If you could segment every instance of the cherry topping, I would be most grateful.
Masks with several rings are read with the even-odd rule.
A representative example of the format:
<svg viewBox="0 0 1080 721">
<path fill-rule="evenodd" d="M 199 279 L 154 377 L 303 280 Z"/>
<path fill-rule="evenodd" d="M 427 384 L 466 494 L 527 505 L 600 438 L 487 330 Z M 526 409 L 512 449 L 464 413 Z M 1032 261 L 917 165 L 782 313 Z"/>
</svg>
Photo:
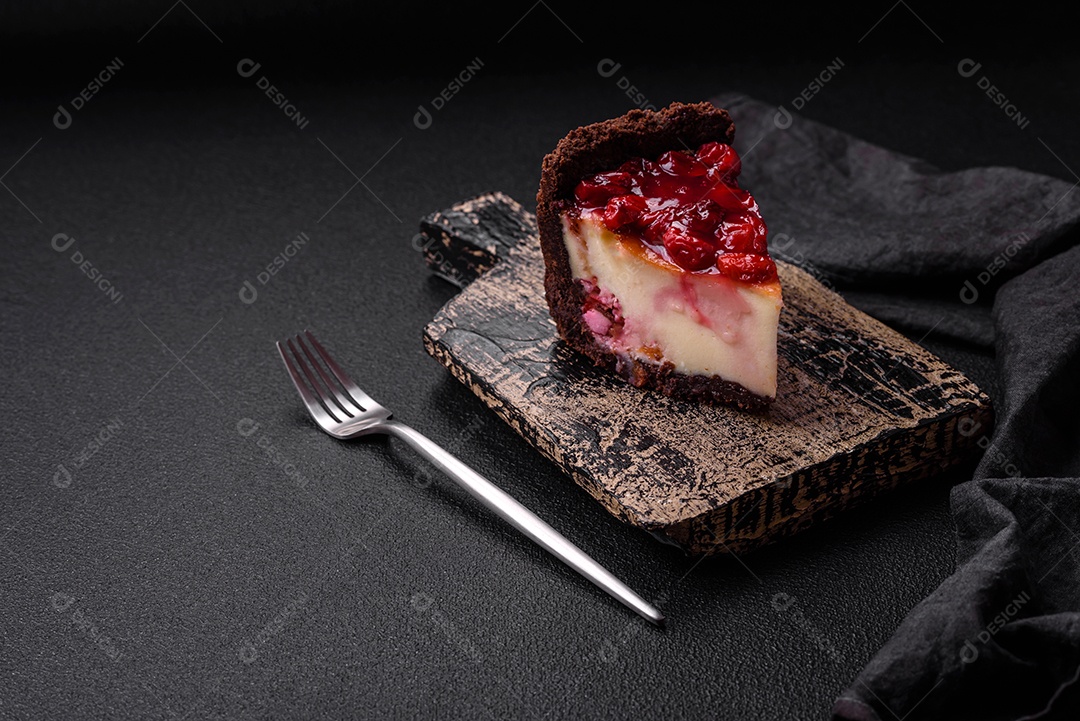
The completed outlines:
<svg viewBox="0 0 1080 721">
<path fill-rule="evenodd" d="M 691 204 L 682 206 L 675 211 L 676 217 L 685 224 L 688 229 L 711 235 L 720 225 L 724 218 L 724 211 L 718 204 L 709 199 L 702 199 Z"/>
<path fill-rule="evenodd" d="M 765 282 L 776 278 L 777 271 L 774 261 L 766 255 L 735 253 L 723 253 L 716 257 L 717 266 L 724 275 L 744 282 L 753 283 Z"/>
<path fill-rule="evenodd" d="M 675 208 L 668 206 L 652 207 L 640 216 L 639 225 L 643 226 L 642 233 L 646 240 L 656 245 L 662 245 L 664 232 L 675 221 Z"/>
<path fill-rule="evenodd" d="M 720 248 L 726 252 L 749 253 L 763 255 L 767 254 L 767 245 L 766 241 L 767 231 L 763 220 L 757 214 L 748 213 L 740 215 L 729 215 L 717 232 L 717 240 Z"/>
<path fill-rule="evenodd" d="M 669 151 L 662 154 L 658 159 L 657 163 L 662 170 L 671 175 L 678 176 L 695 177 L 707 174 L 708 167 L 692 156 L 682 151 Z"/>
<path fill-rule="evenodd" d="M 718 171 L 718 177 L 731 178 L 727 182 L 734 183 L 741 171 L 741 161 L 737 153 L 727 144 L 714 142 L 703 144 L 697 153 L 697 158 L 703 163 Z"/>
<path fill-rule="evenodd" d="M 767 250 L 767 229 L 754 198 L 737 184 L 742 162 L 735 150 L 725 143 L 712 142 L 701 145 L 694 153 L 677 150 L 665 152 L 656 159 L 634 158 L 623 163 L 616 171 L 596 174 L 583 179 L 575 188 L 576 212 L 594 212 L 608 230 L 637 237 L 664 258 L 688 271 L 719 274 L 746 282 L 769 282 L 776 279 L 775 263 L 769 258 Z"/>
<path fill-rule="evenodd" d="M 663 244 L 671 257 L 677 264 L 688 270 L 702 270 L 709 267 L 713 264 L 716 255 L 716 251 L 712 244 L 705 240 L 676 225 L 672 225 L 666 229 L 663 235 Z"/>
<path fill-rule="evenodd" d="M 643 196 L 628 194 L 614 197 L 608 201 L 603 216 L 604 225 L 610 229 L 616 230 L 637 221 L 647 207 L 647 202 Z"/>
<path fill-rule="evenodd" d="M 744 213 L 757 204 L 749 193 L 739 188 L 720 183 L 708 191 L 707 197 L 715 202 L 726 211 L 733 213 Z"/>
<path fill-rule="evenodd" d="M 581 181 L 575 189 L 575 197 L 579 200 L 593 205 L 602 203 L 612 196 L 626 194 L 631 188 L 631 175 L 626 172 L 609 172 L 595 175 L 591 178 Z"/>
</svg>

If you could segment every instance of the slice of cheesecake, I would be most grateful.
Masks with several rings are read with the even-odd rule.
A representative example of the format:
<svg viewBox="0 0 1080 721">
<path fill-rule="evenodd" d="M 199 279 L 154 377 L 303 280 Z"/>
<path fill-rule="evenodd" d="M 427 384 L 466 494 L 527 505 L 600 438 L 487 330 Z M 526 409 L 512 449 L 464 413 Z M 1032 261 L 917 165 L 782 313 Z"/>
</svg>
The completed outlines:
<svg viewBox="0 0 1080 721">
<path fill-rule="evenodd" d="M 742 162 L 731 146 L 735 128 L 727 112 L 707 103 L 675 104 L 658 111 L 634 110 L 619 118 L 582 127 L 570 132 L 544 160 L 537 207 L 537 219 L 545 262 L 545 296 L 561 337 L 575 349 L 639 387 L 652 388 L 677 398 L 728 404 L 751 410 L 764 410 L 775 397 L 777 323 L 783 300 L 775 266 L 766 249 L 767 229 L 754 198 L 737 184 Z"/>
</svg>

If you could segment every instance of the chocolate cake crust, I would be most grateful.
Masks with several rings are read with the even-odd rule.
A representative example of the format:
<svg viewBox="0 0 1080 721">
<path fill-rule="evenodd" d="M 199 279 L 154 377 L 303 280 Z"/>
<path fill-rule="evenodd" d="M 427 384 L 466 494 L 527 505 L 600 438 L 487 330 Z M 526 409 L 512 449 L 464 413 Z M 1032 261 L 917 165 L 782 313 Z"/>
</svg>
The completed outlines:
<svg viewBox="0 0 1080 721">
<path fill-rule="evenodd" d="M 689 400 L 723 403 L 754 411 L 766 410 L 771 399 L 752 393 L 739 384 L 716 377 L 678 374 L 672 364 L 641 362 L 634 358 L 612 354 L 597 343 L 580 319 L 585 297 L 583 289 L 573 279 L 567 250 L 564 243 L 560 213 L 572 203 L 574 189 L 582 179 L 593 174 L 613 170 L 632 157 L 654 158 L 669 150 L 691 149 L 712 141 L 730 144 L 734 138 L 734 125 L 727 111 L 705 102 L 691 104 L 677 103 L 656 111 L 635 109 L 620 117 L 580 127 L 567 134 L 543 160 L 536 215 L 545 266 L 545 297 L 559 334 L 571 347 L 587 356 L 598 365 L 618 374 L 635 386 L 651 388 L 671 396 Z"/>
</svg>

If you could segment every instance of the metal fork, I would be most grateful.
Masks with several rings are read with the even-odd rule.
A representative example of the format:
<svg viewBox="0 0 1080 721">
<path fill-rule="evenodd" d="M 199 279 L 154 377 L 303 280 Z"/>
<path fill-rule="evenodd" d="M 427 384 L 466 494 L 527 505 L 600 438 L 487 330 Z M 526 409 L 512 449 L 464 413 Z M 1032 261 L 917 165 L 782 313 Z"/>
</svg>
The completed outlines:
<svg viewBox="0 0 1080 721">
<path fill-rule="evenodd" d="M 404 441 L 500 517 L 612 596 L 654 624 L 664 626 L 664 617 L 660 611 L 642 598 L 581 550 L 517 501 L 441 447 L 411 427 L 393 419 L 391 412 L 377 403 L 354 383 L 308 330 L 276 345 L 293 382 L 312 418 L 328 434 L 340 439 L 349 439 L 372 434 L 388 434 Z"/>
</svg>

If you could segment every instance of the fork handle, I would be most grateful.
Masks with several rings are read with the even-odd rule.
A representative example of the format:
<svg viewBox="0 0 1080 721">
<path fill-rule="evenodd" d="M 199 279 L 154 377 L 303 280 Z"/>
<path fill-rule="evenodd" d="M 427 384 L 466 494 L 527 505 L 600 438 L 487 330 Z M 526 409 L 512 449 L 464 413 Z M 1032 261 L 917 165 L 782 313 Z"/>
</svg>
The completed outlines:
<svg viewBox="0 0 1080 721">
<path fill-rule="evenodd" d="M 654 624 L 664 626 L 664 617 L 660 611 L 642 598 L 584 552 L 511 496 L 486 479 L 439 445 L 411 427 L 398 421 L 389 420 L 384 425 L 386 431 L 404 441 L 482 503 L 514 527 L 612 596 Z"/>
</svg>

